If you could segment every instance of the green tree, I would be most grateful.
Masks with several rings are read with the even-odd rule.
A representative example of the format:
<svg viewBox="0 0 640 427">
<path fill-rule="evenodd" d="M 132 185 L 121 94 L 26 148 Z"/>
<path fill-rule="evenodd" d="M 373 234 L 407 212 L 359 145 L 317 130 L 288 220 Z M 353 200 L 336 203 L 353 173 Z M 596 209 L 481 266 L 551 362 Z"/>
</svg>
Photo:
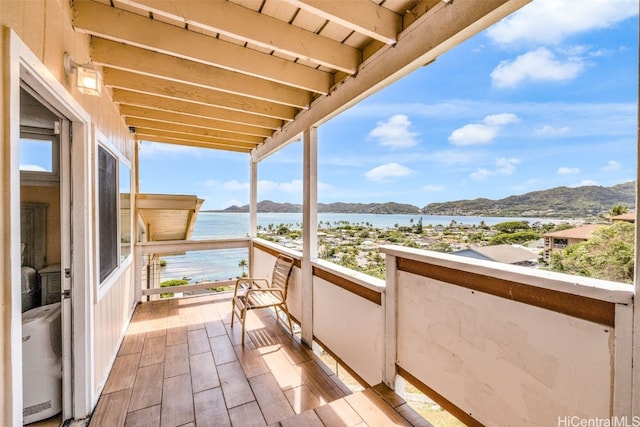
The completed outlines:
<svg viewBox="0 0 640 427">
<path fill-rule="evenodd" d="M 622 215 L 628 212 L 629 211 L 628 207 L 621 205 L 614 205 L 609 212 L 609 215 L 613 217 L 614 216 Z"/>
<path fill-rule="evenodd" d="M 527 221 L 511 221 L 499 223 L 493 226 L 494 229 L 501 233 L 514 233 L 522 231 L 527 231 L 532 229 Z"/>
<path fill-rule="evenodd" d="M 453 249 L 450 244 L 444 242 L 440 242 L 440 243 L 433 244 L 429 249 L 433 251 L 448 253 L 453 252 Z"/>
<path fill-rule="evenodd" d="M 242 277 L 246 277 L 245 269 L 248 267 L 248 263 L 246 259 L 245 260 L 244 258 L 239 261 L 238 266 L 239 267 L 242 269 Z"/>
<path fill-rule="evenodd" d="M 529 231 L 519 231 L 521 232 L 507 233 L 503 233 L 493 237 L 489 240 L 488 245 L 511 244 L 522 244 L 536 240 L 540 238 L 540 236 L 538 233 Z"/>
<path fill-rule="evenodd" d="M 556 271 L 577 275 L 633 284 L 634 268 L 634 245 L 635 225 L 625 222 L 617 222 L 610 226 L 603 226 L 596 229 L 591 238 L 583 242 L 570 245 L 562 251 L 552 253 L 551 268 Z"/>
<path fill-rule="evenodd" d="M 346 253 L 342 255 L 342 256 L 339 264 L 345 267 L 349 268 L 353 270 L 358 270 L 358 264 L 356 256 L 352 253 Z"/>
</svg>

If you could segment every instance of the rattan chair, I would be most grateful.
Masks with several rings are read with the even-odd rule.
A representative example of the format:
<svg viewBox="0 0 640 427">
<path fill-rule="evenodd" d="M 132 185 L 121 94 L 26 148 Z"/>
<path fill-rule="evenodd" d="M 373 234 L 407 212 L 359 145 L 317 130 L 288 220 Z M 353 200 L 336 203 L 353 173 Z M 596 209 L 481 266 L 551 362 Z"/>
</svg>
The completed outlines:
<svg viewBox="0 0 640 427">
<path fill-rule="evenodd" d="M 232 310 L 231 327 L 233 327 L 234 321 L 234 317 L 237 315 L 242 324 L 242 345 L 244 345 L 245 333 L 245 323 L 247 315 L 250 310 L 274 307 L 276 314 L 276 319 L 279 319 L 278 312 L 278 307 L 286 314 L 288 322 L 289 330 L 293 336 L 291 318 L 286 303 L 287 293 L 289 281 L 293 267 L 293 259 L 284 255 L 279 255 L 275 262 L 271 280 L 264 278 L 242 278 L 237 280 L 232 303 Z"/>
</svg>

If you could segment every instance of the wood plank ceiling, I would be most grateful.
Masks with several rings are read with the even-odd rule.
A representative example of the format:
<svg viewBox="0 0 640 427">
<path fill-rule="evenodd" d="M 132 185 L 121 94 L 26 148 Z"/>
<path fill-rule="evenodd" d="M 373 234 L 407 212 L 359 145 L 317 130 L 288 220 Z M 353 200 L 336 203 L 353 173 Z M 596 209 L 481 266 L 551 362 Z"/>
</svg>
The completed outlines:
<svg viewBox="0 0 640 427">
<path fill-rule="evenodd" d="M 136 139 L 244 152 L 250 152 L 266 141 L 290 139 L 286 131 L 298 117 L 312 117 L 315 125 L 371 92 L 410 65 L 414 69 L 423 64 L 411 64 L 431 51 L 436 55 L 458 43 L 478 31 L 525 4 L 530 0 L 458 0 L 452 1 L 424 0 L 73 0 L 74 29 L 91 35 L 91 60 L 103 69 L 104 83 Z M 406 46 L 412 27 L 419 25 L 425 28 L 413 33 L 424 39 L 424 45 L 413 49 L 410 57 L 386 66 L 379 77 L 366 77 L 358 87 L 358 75 L 367 65 L 382 61 L 398 46 Z M 343 85 L 347 86 L 332 103 L 318 101 L 332 96 Z M 317 104 L 322 104 L 318 114 L 307 114 Z M 426 31 L 439 33 L 431 41 Z"/>
</svg>

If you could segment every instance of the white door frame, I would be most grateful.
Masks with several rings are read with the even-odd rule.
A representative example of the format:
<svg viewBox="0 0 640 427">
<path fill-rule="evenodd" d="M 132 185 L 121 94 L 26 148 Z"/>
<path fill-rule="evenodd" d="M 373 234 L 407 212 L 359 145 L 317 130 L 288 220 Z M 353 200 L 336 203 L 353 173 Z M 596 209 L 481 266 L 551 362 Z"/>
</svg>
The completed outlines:
<svg viewBox="0 0 640 427">
<path fill-rule="evenodd" d="M 87 183 L 91 183 L 90 144 L 90 116 L 18 36 L 9 27 L 3 27 L 4 57 L 2 103 L 8 111 L 3 115 L 5 134 L 9 139 L 7 173 L 10 203 L 9 214 L 11 228 L 9 234 L 10 256 L 9 275 L 12 283 L 20 283 L 20 209 L 19 134 L 20 82 L 24 81 L 48 103 L 70 120 L 72 131 L 72 152 L 73 162 L 70 171 L 73 178 L 71 219 L 72 230 L 61 230 L 72 238 L 73 244 L 73 265 L 62 265 L 62 271 L 69 267 L 75 285 L 71 291 L 73 305 L 72 328 L 73 400 L 71 410 L 74 418 L 81 419 L 89 416 L 94 403 L 93 346 L 92 264 L 90 255 L 93 250 L 91 227 L 91 188 Z M 20 288 L 12 285 L 10 292 L 11 307 L 10 342 L 11 371 L 12 415 L 13 425 L 22 425 L 22 330 Z M 63 286 L 69 286 L 69 280 L 63 280 Z"/>
</svg>

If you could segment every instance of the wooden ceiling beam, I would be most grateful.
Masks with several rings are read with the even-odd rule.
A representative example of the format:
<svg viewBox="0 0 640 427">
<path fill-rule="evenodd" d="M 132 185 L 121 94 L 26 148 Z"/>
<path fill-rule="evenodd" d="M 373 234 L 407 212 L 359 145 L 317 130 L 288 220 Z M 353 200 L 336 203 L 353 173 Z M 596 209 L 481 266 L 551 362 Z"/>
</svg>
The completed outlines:
<svg viewBox="0 0 640 427">
<path fill-rule="evenodd" d="M 289 121 L 293 119 L 298 112 L 296 108 L 247 97 L 227 93 L 212 89 L 204 88 L 177 82 L 170 82 L 164 79 L 149 76 L 142 78 L 137 74 L 110 68 L 103 68 L 103 75 L 104 84 L 108 87 L 113 87 L 176 99 L 214 106 Z"/>
<path fill-rule="evenodd" d="M 76 30 L 104 38 L 207 64 L 322 94 L 327 94 L 333 82 L 332 74 L 265 53 L 250 49 L 243 46 L 212 37 L 143 16 L 89 0 L 75 0 L 73 4 L 74 14 L 73 25 Z"/>
<path fill-rule="evenodd" d="M 97 37 L 93 37 L 91 42 L 92 52 L 91 56 L 92 62 L 96 64 L 149 76 L 157 77 L 173 81 L 221 91 L 299 108 L 307 108 L 312 98 L 311 92 L 251 76 L 172 56 L 137 47 L 115 42 Z"/>
<path fill-rule="evenodd" d="M 166 137 L 153 134 L 139 134 L 135 133 L 135 139 L 139 141 L 155 142 L 202 148 L 213 149 L 245 153 L 249 153 L 251 149 L 237 145 L 224 143 L 220 144 L 216 143 L 208 143 L 196 141 L 190 139 L 174 138 Z"/>
<path fill-rule="evenodd" d="M 159 110 L 131 105 L 120 105 L 120 113 L 123 117 L 145 119 L 168 123 L 182 124 L 193 127 L 220 131 L 256 137 L 263 139 L 272 135 L 273 130 L 235 123 L 178 113 L 178 112 Z"/>
<path fill-rule="evenodd" d="M 355 73 L 361 60 L 361 54 L 359 50 L 331 39 L 292 25 L 277 19 L 234 3 L 226 1 L 205 2 L 201 1 L 190 1 L 120 0 L 122 2 L 172 19 L 183 20 L 191 26 L 199 27 L 288 55 L 351 74 Z"/>
<path fill-rule="evenodd" d="M 149 115 L 158 110 L 180 114 L 186 122 L 191 115 L 202 119 L 222 122 L 219 126 L 225 126 L 224 129 L 244 129 L 247 133 L 262 136 L 270 135 L 272 131 L 282 128 L 283 120 L 237 111 L 175 99 L 170 99 L 155 95 L 114 88 L 111 93 L 114 102 L 121 104 L 121 111 L 126 106 L 143 107 L 139 110 L 149 111 Z M 212 128 L 216 126 L 207 124 L 202 126 Z"/>
<path fill-rule="evenodd" d="M 362 34 L 387 44 L 396 43 L 398 34 L 402 29 L 402 17 L 390 10 L 378 5 L 370 0 L 350 0 L 347 8 L 341 1 L 311 0 L 284 0 L 295 6 Z"/>
<path fill-rule="evenodd" d="M 145 128 L 136 128 L 135 135 L 147 135 L 145 136 L 153 135 L 161 137 L 171 138 L 211 144 L 228 145 L 249 149 L 257 147 L 258 143 L 254 143 L 242 141 L 231 140 L 223 138 L 216 138 L 200 135 L 198 135 L 176 131 L 168 130 Z"/>
<path fill-rule="evenodd" d="M 199 127 L 191 126 L 183 124 L 170 122 L 147 119 L 141 118 L 129 117 L 124 121 L 128 126 L 132 126 L 136 131 L 139 129 L 152 129 L 162 131 L 168 131 L 213 138 L 249 143 L 255 145 L 263 142 L 264 138 L 249 135 Z"/>
</svg>

